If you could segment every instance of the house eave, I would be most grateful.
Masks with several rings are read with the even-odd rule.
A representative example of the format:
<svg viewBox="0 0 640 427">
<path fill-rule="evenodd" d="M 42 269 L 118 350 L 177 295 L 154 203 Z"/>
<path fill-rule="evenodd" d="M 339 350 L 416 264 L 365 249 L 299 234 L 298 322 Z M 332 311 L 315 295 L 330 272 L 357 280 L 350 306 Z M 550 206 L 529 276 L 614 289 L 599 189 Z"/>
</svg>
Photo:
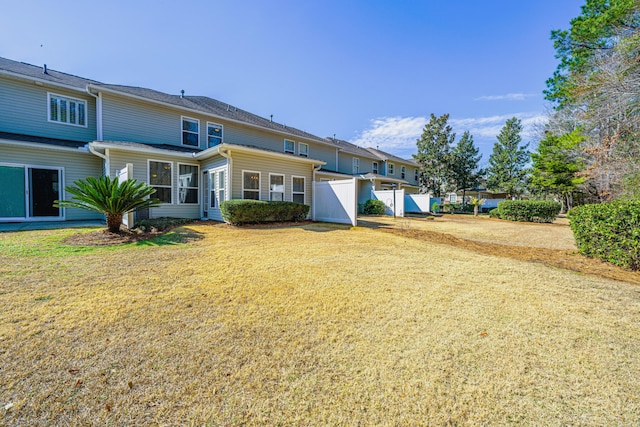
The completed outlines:
<svg viewBox="0 0 640 427">
<path fill-rule="evenodd" d="M 17 147 L 35 149 L 33 148 L 56 151 L 61 151 L 85 154 L 89 154 L 86 146 L 76 147 L 70 147 L 34 142 L 18 141 L 7 139 L 0 139 L 0 145 L 12 146 Z"/>
<path fill-rule="evenodd" d="M 77 92 L 86 93 L 85 88 L 53 82 L 49 80 L 35 77 L 0 69 L 0 74 L 17 80 L 36 83 L 36 84 L 40 83 L 44 87 L 51 87 L 60 88 L 68 90 Z"/>
<path fill-rule="evenodd" d="M 273 157 L 290 161 L 310 164 L 315 165 L 326 165 L 325 161 L 303 157 L 293 156 L 288 154 L 269 151 L 256 148 L 239 145 L 224 143 L 216 146 L 211 149 L 205 150 L 193 156 L 197 159 L 202 159 L 210 157 L 220 152 L 229 153 L 237 152 L 260 155 L 262 156 Z M 217 152 L 211 152 L 208 150 L 213 150 L 217 148 Z"/>
<path fill-rule="evenodd" d="M 88 144 L 98 151 L 104 153 L 104 150 L 108 149 L 112 149 L 129 152 L 145 154 L 159 154 L 167 156 L 192 159 L 196 156 L 197 152 L 180 152 L 172 150 L 148 146 L 141 147 L 139 146 L 129 146 L 113 142 L 103 141 L 93 141 Z"/>
</svg>

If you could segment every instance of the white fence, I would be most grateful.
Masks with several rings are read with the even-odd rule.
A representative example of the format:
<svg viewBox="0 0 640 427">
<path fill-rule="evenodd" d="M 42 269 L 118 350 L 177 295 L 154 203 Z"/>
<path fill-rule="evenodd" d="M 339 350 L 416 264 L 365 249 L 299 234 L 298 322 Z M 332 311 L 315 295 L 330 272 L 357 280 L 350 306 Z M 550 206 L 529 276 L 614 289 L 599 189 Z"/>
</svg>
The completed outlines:
<svg viewBox="0 0 640 427">
<path fill-rule="evenodd" d="M 125 168 L 117 171 L 117 176 L 120 183 L 128 179 L 133 178 L 133 164 L 127 162 Z M 134 215 L 133 210 L 123 215 L 122 223 L 128 228 L 133 227 L 134 223 Z"/>
<path fill-rule="evenodd" d="M 405 193 L 404 188 L 400 190 L 383 190 L 373 191 L 373 195 L 376 199 L 381 201 L 385 203 L 386 208 L 385 213 L 387 215 L 393 215 L 403 217 L 405 210 L 404 205 L 405 197 Z"/>
<path fill-rule="evenodd" d="M 322 182 L 313 182 L 312 220 L 316 221 L 342 223 L 346 223 L 355 226 L 357 223 L 357 178 L 352 179 Z"/>
<path fill-rule="evenodd" d="M 429 213 L 430 211 L 431 198 L 429 194 L 406 194 L 404 198 L 405 212 L 416 213 Z"/>
</svg>

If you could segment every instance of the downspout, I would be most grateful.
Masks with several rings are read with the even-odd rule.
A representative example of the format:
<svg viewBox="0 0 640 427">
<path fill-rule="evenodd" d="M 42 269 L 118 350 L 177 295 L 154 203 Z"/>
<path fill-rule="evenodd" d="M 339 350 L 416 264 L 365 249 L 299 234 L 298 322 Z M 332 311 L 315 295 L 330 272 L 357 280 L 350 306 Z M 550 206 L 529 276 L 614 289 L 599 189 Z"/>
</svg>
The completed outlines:
<svg viewBox="0 0 640 427">
<path fill-rule="evenodd" d="M 218 151 L 220 155 L 228 160 L 228 175 L 227 180 L 229 189 L 227 192 L 225 188 L 225 194 L 228 194 L 228 200 L 232 200 L 232 160 L 230 151 L 227 149 L 226 154 L 223 149 L 221 149 Z"/>
<path fill-rule="evenodd" d="M 102 142 L 103 138 L 103 122 L 102 117 L 103 113 L 102 102 L 102 93 L 100 92 L 96 95 L 91 92 L 89 87 L 87 84 L 86 91 L 88 94 L 96 99 L 96 139 Z"/>
<path fill-rule="evenodd" d="M 106 176 L 110 176 L 110 164 L 108 156 L 97 151 L 93 147 L 91 143 L 88 143 L 87 145 L 89 152 L 103 159 L 103 168 L 104 166 L 103 174 Z"/>
<path fill-rule="evenodd" d="M 315 190 L 316 178 L 316 172 L 320 170 L 322 167 L 322 165 L 318 165 L 317 168 L 313 163 L 312 166 L 312 176 L 313 180 L 312 185 L 312 195 L 311 218 L 314 222 L 316 219 L 316 194 Z"/>
</svg>

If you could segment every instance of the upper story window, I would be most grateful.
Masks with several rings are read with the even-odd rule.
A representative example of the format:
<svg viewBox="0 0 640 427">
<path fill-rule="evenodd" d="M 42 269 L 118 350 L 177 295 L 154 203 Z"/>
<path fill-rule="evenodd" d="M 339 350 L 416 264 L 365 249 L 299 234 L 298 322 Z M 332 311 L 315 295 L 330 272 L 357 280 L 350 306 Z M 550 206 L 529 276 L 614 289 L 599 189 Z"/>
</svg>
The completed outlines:
<svg viewBox="0 0 640 427">
<path fill-rule="evenodd" d="M 294 141 L 285 139 L 284 142 L 284 152 L 286 153 L 295 154 L 295 143 Z"/>
<path fill-rule="evenodd" d="M 199 120 L 186 117 L 182 117 L 182 144 L 185 145 L 197 147 L 199 146 Z"/>
<path fill-rule="evenodd" d="M 378 169 L 379 171 L 378 166 L 379 168 L 378 163 L 379 162 L 375 162 L 375 160 L 372 164 L 372 173 L 377 174 L 378 174 Z"/>
<path fill-rule="evenodd" d="M 401 166 L 401 179 L 405 179 L 406 175 L 406 168 L 405 166 Z"/>
<path fill-rule="evenodd" d="M 298 145 L 298 149 L 299 155 L 304 157 L 308 157 L 309 147 L 309 145 L 305 143 L 300 142 Z"/>
<path fill-rule="evenodd" d="M 223 137 L 223 126 L 215 123 L 207 122 L 207 148 L 213 147 L 222 143 Z"/>
<path fill-rule="evenodd" d="M 48 121 L 76 126 L 87 127 L 87 123 L 86 114 L 87 110 L 86 101 L 55 94 L 51 93 L 48 93 Z"/>
<path fill-rule="evenodd" d="M 416 168 L 414 171 L 414 179 L 416 182 L 419 181 L 419 169 Z"/>
<path fill-rule="evenodd" d="M 352 173 L 354 174 L 358 174 L 359 172 L 359 158 L 354 157 L 352 160 Z"/>
<path fill-rule="evenodd" d="M 394 175 L 395 173 L 395 165 L 392 163 L 388 163 L 388 175 Z"/>
</svg>

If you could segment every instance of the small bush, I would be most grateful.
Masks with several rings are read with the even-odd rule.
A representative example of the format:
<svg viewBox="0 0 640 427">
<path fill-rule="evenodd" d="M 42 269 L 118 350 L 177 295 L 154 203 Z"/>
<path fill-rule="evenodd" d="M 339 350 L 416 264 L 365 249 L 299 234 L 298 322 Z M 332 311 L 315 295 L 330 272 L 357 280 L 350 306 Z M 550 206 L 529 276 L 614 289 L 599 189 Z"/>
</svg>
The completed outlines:
<svg viewBox="0 0 640 427">
<path fill-rule="evenodd" d="M 431 212 L 433 213 L 437 213 L 439 209 L 440 206 L 438 202 L 434 201 L 431 206 Z"/>
<path fill-rule="evenodd" d="M 498 208 L 494 208 L 490 210 L 489 213 L 490 218 L 500 218 L 499 212 Z"/>
<path fill-rule="evenodd" d="M 220 208 L 222 216 L 224 221 L 231 224 L 236 225 L 255 223 L 279 222 L 302 221 L 308 216 L 310 206 L 294 202 L 276 201 L 240 200 L 230 200 L 221 203 Z"/>
<path fill-rule="evenodd" d="M 384 215 L 386 210 L 386 204 L 380 200 L 370 199 L 365 202 L 363 209 L 363 213 L 369 215 Z"/>
<path fill-rule="evenodd" d="M 627 269 L 640 270 L 640 201 L 615 201 L 608 203 L 579 206 L 569 211 L 568 215 L 570 223 L 579 252 L 585 256 L 598 258 Z"/>
<path fill-rule="evenodd" d="M 553 222 L 561 210 L 561 204 L 553 201 L 527 200 L 507 200 L 498 203 L 498 213 L 500 218 L 513 221 L 526 222 L 549 223 Z"/>
<path fill-rule="evenodd" d="M 155 228 L 158 231 L 164 231 L 171 228 L 180 226 L 188 223 L 193 221 L 193 219 L 183 218 L 178 218 L 163 217 L 159 218 L 141 220 L 135 223 L 134 228 L 139 230 L 143 232 L 151 230 Z"/>
</svg>

